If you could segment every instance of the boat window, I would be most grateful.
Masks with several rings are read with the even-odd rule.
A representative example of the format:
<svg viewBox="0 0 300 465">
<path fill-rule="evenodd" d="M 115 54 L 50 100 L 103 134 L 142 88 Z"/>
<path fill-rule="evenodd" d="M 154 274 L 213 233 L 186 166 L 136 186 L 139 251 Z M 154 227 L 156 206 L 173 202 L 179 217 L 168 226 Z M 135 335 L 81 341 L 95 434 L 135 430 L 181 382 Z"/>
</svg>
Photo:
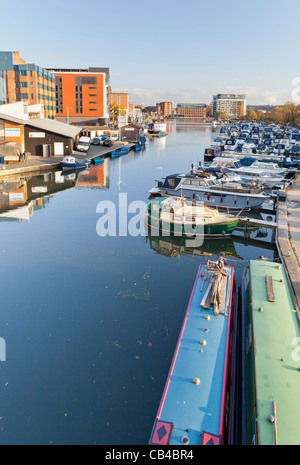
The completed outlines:
<svg viewBox="0 0 300 465">
<path fill-rule="evenodd" d="M 188 179 L 184 180 L 183 184 L 188 185 L 192 184 L 190 183 L 192 182 Z"/>
<path fill-rule="evenodd" d="M 199 180 L 192 180 L 191 183 L 193 185 L 198 186 L 199 184 Z"/>
</svg>

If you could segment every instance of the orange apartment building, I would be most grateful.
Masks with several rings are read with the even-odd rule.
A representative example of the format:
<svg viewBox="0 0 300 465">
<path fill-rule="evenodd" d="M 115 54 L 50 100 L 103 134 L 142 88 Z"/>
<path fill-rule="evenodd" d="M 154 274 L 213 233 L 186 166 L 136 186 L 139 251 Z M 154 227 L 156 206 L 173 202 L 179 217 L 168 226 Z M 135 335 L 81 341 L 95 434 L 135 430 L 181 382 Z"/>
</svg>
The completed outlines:
<svg viewBox="0 0 300 465">
<path fill-rule="evenodd" d="M 110 92 L 110 104 L 114 104 L 118 107 L 125 110 L 129 110 L 129 94 L 127 93 Z"/>
<path fill-rule="evenodd" d="M 173 109 L 172 102 L 161 102 L 156 104 L 156 110 L 157 116 L 164 116 L 162 117 L 172 116 Z"/>
<path fill-rule="evenodd" d="M 87 69 L 52 69 L 51 72 L 55 75 L 56 117 L 57 120 L 69 123 L 79 123 L 96 122 L 102 125 L 108 123 L 109 113 L 109 68 L 89 68 Z"/>
<path fill-rule="evenodd" d="M 50 72 L 41 67 L 34 64 L 30 64 L 21 59 L 18 51 L 0 51 L 0 104 L 14 103 L 20 101 L 26 101 L 30 105 L 39 103 L 43 105 L 44 109 L 45 118 L 55 118 L 55 92 L 54 75 Z"/>
</svg>

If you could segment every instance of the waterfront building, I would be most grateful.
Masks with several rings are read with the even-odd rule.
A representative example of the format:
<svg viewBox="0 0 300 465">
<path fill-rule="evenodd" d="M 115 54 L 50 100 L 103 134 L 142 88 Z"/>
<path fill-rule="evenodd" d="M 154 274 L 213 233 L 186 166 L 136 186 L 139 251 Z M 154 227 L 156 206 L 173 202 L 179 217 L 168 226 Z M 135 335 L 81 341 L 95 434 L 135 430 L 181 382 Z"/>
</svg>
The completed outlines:
<svg viewBox="0 0 300 465">
<path fill-rule="evenodd" d="M 87 69 L 50 69 L 55 77 L 56 105 L 56 120 L 68 123 L 82 124 L 89 122 L 96 122 L 103 125 L 108 123 L 109 113 L 109 68 L 96 68 L 90 67 Z"/>
<path fill-rule="evenodd" d="M 128 123 L 129 110 L 130 106 L 129 99 L 129 94 L 124 92 L 112 92 L 110 89 L 110 94 L 109 98 L 110 104 L 116 108 L 117 112 L 115 116 L 118 124 L 118 127 L 122 127 Z M 135 118 L 135 106 L 133 109 L 133 118 Z"/>
<path fill-rule="evenodd" d="M 172 102 L 161 102 L 156 104 L 156 112 L 158 117 L 160 116 L 165 117 L 172 116 L 173 109 Z"/>
<path fill-rule="evenodd" d="M 55 118 L 55 90 L 54 75 L 49 71 L 41 67 L 34 64 L 28 63 L 24 60 L 20 58 L 19 51 L 0 51 L 0 104 L 6 104 L 25 101 L 30 105 L 39 104 L 43 105 L 46 118 Z"/>
<path fill-rule="evenodd" d="M 230 118 L 231 117 L 237 118 L 246 114 L 246 94 L 218 94 L 213 96 L 212 107 L 212 117 L 218 112 L 226 112 Z"/>
<path fill-rule="evenodd" d="M 110 103 L 111 105 L 115 105 L 119 108 L 123 110 L 129 111 L 129 97 L 128 93 L 120 92 L 111 92 L 110 90 Z"/>
<path fill-rule="evenodd" d="M 207 106 L 206 104 L 198 103 L 178 103 L 177 106 L 176 111 L 176 115 L 179 119 L 180 117 L 184 118 L 206 118 L 206 110 Z"/>
<path fill-rule="evenodd" d="M 0 113 L 0 156 L 7 155 L 18 155 L 24 152 L 28 152 L 32 155 L 48 157 L 57 155 L 59 156 L 71 154 L 73 149 L 74 143 L 82 128 L 70 125 L 47 118 L 37 118 L 23 119 L 8 114 Z"/>
</svg>

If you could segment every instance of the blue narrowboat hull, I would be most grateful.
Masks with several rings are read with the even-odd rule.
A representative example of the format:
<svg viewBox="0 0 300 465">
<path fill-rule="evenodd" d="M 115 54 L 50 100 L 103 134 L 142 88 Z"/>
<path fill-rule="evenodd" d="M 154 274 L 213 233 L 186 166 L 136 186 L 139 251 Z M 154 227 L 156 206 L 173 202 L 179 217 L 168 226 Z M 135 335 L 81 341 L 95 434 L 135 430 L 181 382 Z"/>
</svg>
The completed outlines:
<svg viewBox="0 0 300 465">
<path fill-rule="evenodd" d="M 186 445 L 215 444 L 234 444 L 233 416 L 235 393 L 235 384 L 233 380 L 235 371 L 234 343 L 235 337 L 232 325 L 236 317 L 236 294 L 234 268 L 227 266 L 222 269 L 228 275 L 223 285 L 227 292 L 223 294 L 224 312 L 215 315 L 215 309 L 204 308 L 202 304 L 207 295 L 212 271 L 208 270 L 204 263 L 199 268 L 186 313 L 177 345 L 150 439 L 150 444 L 182 446 Z"/>
<path fill-rule="evenodd" d="M 93 159 L 93 164 L 96 166 L 104 163 L 104 157 L 100 157 Z"/>
</svg>

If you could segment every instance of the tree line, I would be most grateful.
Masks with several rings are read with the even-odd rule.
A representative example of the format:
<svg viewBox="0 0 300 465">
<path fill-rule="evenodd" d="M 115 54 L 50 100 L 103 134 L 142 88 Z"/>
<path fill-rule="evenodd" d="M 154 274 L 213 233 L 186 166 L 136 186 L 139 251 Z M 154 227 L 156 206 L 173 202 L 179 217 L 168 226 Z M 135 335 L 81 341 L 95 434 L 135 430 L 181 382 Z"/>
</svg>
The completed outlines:
<svg viewBox="0 0 300 465">
<path fill-rule="evenodd" d="M 253 121 L 263 121 L 267 123 L 284 124 L 284 125 L 288 124 L 292 126 L 296 126 L 300 125 L 300 105 L 296 105 L 294 102 L 290 101 L 281 106 L 278 106 L 268 111 L 264 111 L 259 109 L 255 111 L 251 108 L 247 108 L 246 114 L 242 116 L 237 117 L 242 120 Z M 223 119 L 227 120 L 230 119 L 227 112 L 217 112 L 214 116 L 215 119 Z"/>
</svg>

